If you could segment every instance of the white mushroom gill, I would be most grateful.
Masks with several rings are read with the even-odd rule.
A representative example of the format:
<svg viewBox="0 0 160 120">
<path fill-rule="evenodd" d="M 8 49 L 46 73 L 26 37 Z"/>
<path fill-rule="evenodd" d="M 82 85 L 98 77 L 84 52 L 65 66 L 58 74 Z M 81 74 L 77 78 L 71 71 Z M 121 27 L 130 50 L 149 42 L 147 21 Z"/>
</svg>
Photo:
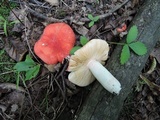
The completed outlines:
<svg viewBox="0 0 160 120">
<path fill-rule="evenodd" d="M 94 76 L 106 90 L 110 91 L 108 92 L 119 94 L 119 93 L 121 89 L 121 85 L 117 79 L 105 68 L 102 64 L 95 60 L 90 60 L 88 64 L 87 65 L 90 70 Z"/>
<path fill-rule="evenodd" d="M 95 80 L 95 78 L 99 81 L 104 88 L 110 92 L 113 93 L 119 94 L 120 90 L 121 90 L 121 86 L 119 81 L 103 66 L 104 63 L 107 59 L 108 58 L 109 46 L 107 42 L 101 39 L 92 39 L 84 46 L 75 52 L 74 55 L 72 55 L 69 61 L 69 65 L 68 70 L 69 71 L 71 72 L 68 77 L 69 81 L 70 81 L 75 84 L 82 87 L 85 86 L 89 85 L 91 83 Z"/>
</svg>

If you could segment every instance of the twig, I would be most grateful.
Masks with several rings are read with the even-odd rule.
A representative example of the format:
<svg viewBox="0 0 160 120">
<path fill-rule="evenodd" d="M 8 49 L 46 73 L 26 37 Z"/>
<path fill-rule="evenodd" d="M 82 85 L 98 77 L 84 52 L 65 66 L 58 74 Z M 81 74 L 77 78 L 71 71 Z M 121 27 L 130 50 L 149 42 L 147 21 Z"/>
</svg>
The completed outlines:
<svg viewBox="0 0 160 120">
<path fill-rule="evenodd" d="M 35 3 L 39 5 L 42 5 L 43 3 L 36 0 L 29 0 L 33 3 Z"/>
<path fill-rule="evenodd" d="M 98 15 L 99 19 L 103 19 L 110 16 L 116 11 L 126 4 L 127 2 L 128 4 L 129 0 L 125 0 L 122 4 L 116 6 L 107 13 L 106 14 Z M 81 21 L 83 22 L 87 22 L 91 20 L 87 18 L 86 18 L 82 18 Z"/>
<path fill-rule="evenodd" d="M 33 15 L 37 17 L 45 20 L 49 22 L 63 22 L 63 20 L 60 20 L 52 17 L 48 17 L 42 14 L 37 12 L 30 8 L 26 6 L 27 7 L 27 11 Z"/>
<path fill-rule="evenodd" d="M 6 3 L 8 6 L 10 10 L 14 15 L 21 24 L 24 25 L 24 24 L 19 18 L 16 14 L 12 9 L 9 3 L 7 1 Z"/>
<path fill-rule="evenodd" d="M 43 8 L 50 9 L 48 6 L 44 6 L 40 5 L 42 6 L 36 4 L 30 3 L 29 4 L 29 5 L 35 7 L 39 7 Z"/>
<path fill-rule="evenodd" d="M 63 99 L 63 100 L 59 106 L 59 108 L 57 108 L 57 113 L 59 113 L 57 117 L 58 118 L 64 109 L 66 107 L 62 108 L 62 104 L 63 106 L 65 101 L 67 102 L 68 101 L 66 97 L 66 88 L 65 84 L 66 86 L 65 82 L 64 73 L 66 69 L 68 66 L 68 61 L 66 62 L 65 63 L 63 66 L 62 70 L 59 71 L 61 72 L 59 72 L 54 76 L 54 80 L 59 88 L 61 92 Z M 62 82 L 62 88 L 61 86 L 58 82 L 57 79 L 59 79 L 61 76 Z M 59 112 L 60 110 L 60 114 Z"/>
<path fill-rule="evenodd" d="M 70 9 L 72 9 L 69 5 L 62 0 L 61 1 L 62 3 Z"/>
<path fill-rule="evenodd" d="M 83 100 L 84 96 L 84 93 L 82 92 L 81 98 L 77 109 L 75 114 L 78 113 L 82 105 Z"/>
<path fill-rule="evenodd" d="M 56 111 L 54 107 L 53 106 L 51 107 L 53 111 L 53 116 L 52 120 L 55 120 L 56 116 Z"/>
<path fill-rule="evenodd" d="M 24 86 L 26 89 L 26 93 L 27 93 L 30 100 L 30 104 L 33 105 L 33 103 L 31 95 L 28 88 L 27 87 L 27 86 L 22 76 L 20 74 L 19 78 L 20 77 L 22 81 Z M 26 117 L 29 112 L 29 109 L 25 115 Z M 20 120 L 21 116 L 21 115 L 20 113 L 19 120 Z M 22 108 L 20 112 L 21 114 L 22 110 Z M 32 109 L 32 106 L 31 107 Z"/>
<path fill-rule="evenodd" d="M 67 105 L 66 103 L 59 113 L 56 118 L 57 119 L 60 117 L 64 110 L 67 106 Z"/>
<path fill-rule="evenodd" d="M 7 72 L 0 73 L 0 77 L 2 75 L 13 73 L 15 72 L 12 70 L 11 71 L 7 71 Z"/>
<path fill-rule="evenodd" d="M 99 15 L 99 18 L 102 19 L 109 16 L 113 14 L 113 12 L 117 11 L 119 9 L 127 3 L 130 1 L 128 0 L 127 0 L 122 3 L 123 4 L 118 5 L 109 11 L 110 12 L 105 14 Z"/>
<path fill-rule="evenodd" d="M 56 78 L 54 78 L 54 80 L 59 88 L 62 94 L 63 100 L 62 104 L 63 102 L 64 104 L 65 98 L 65 94 L 59 83 L 58 83 Z"/>
<path fill-rule="evenodd" d="M 30 0 L 32 1 L 28 3 L 28 5 L 36 7 L 34 6 L 38 7 L 36 6 L 45 8 L 49 9 L 51 7 L 45 6 L 44 5 L 45 3 L 40 2 L 36 0 Z M 25 2 L 25 4 L 26 4 L 26 3 Z"/>
<path fill-rule="evenodd" d="M 65 72 L 68 66 L 69 62 L 69 61 L 66 60 L 66 61 L 62 69 L 59 74 L 60 75 L 56 75 L 56 79 L 59 79 L 59 77 L 62 77 L 64 72 Z"/>
<path fill-rule="evenodd" d="M 29 43 L 27 31 L 26 24 L 26 16 L 25 18 L 25 27 L 24 31 L 25 29 L 25 34 L 26 42 L 30 52 L 39 64 L 41 65 L 40 61 L 39 61 L 33 52 Z"/>
<path fill-rule="evenodd" d="M 59 88 L 61 92 L 63 99 L 60 105 L 59 104 L 59 108 L 57 110 L 57 114 L 59 112 L 62 107 L 63 103 L 64 105 L 65 99 L 66 99 L 65 94 L 61 87 L 59 83 L 58 83 L 56 78 L 54 78 L 54 80 Z"/>
<path fill-rule="evenodd" d="M 12 117 L 3 112 L 3 116 L 2 113 L 0 113 L 0 116 L 2 116 L 2 118 L 4 118 L 4 120 L 15 120 L 13 118 L 11 118 Z M 4 118 L 4 115 L 6 118 Z M 7 119 L 6 118 L 7 118 Z"/>
</svg>

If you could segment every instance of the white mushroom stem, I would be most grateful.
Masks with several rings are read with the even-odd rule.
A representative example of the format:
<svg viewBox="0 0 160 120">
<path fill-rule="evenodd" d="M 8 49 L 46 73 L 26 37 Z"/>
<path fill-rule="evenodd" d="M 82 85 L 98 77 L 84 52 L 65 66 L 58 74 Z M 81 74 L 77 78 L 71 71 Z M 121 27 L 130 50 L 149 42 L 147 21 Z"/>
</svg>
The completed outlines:
<svg viewBox="0 0 160 120">
<path fill-rule="evenodd" d="M 88 66 L 88 67 L 97 80 L 98 80 L 105 89 L 112 93 L 114 93 L 119 94 L 119 93 L 121 89 L 121 85 L 119 81 L 105 68 L 102 64 L 95 60 L 90 60 L 87 66 Z"/>
</svg>

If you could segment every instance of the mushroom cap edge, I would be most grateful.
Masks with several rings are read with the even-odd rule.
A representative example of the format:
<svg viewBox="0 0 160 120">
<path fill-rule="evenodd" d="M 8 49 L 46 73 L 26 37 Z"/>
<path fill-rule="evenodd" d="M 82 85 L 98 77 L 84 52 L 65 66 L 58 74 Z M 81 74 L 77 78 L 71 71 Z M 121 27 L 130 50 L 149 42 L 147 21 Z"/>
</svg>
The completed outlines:
<svg viewBox="0 0 160 120">
<path fill-rule="evenodd" d="M 86 86 L 93 82 L 95 79 L 91 72 L 87 66 L 88 62 L 92 59 L 93 59 L 99 62 L 100 62 L 103 66 L 108 57 L 109 47 L 109 46 L 107 42 L 101 39 L 93 39 L 88 42 L 88 43 L 78 50 L 76 51 L 74 55 L 72 55 L 69 61 L 68 71 L 70 71 L 71 72 L 68 77 L 69 81 L 70 81 L 75 84 L 79 86 Z"/>
</svg>

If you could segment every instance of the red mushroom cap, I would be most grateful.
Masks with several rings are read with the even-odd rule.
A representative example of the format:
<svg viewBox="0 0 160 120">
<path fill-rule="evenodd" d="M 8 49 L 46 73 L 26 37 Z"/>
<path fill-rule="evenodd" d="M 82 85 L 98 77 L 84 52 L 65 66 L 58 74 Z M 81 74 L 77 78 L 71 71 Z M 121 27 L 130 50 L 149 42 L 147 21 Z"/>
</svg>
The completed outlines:
<svg viewBox="0 0 160 120">
<path fill-rule="evenodd" d="M 47 64 L 55 64 L 59 62 L 62 62 L 65 57 L 69 55 L 70 51 L 74 45 L 75 41 L 75 35 L 73 31 L 70 26 L 65 23 L 54 23 L 49 25 L 45 28 L 43 33 L 39 40 L 35 43 L 34 50 L 35 54 L 40 58 Z"/>
</svg>

